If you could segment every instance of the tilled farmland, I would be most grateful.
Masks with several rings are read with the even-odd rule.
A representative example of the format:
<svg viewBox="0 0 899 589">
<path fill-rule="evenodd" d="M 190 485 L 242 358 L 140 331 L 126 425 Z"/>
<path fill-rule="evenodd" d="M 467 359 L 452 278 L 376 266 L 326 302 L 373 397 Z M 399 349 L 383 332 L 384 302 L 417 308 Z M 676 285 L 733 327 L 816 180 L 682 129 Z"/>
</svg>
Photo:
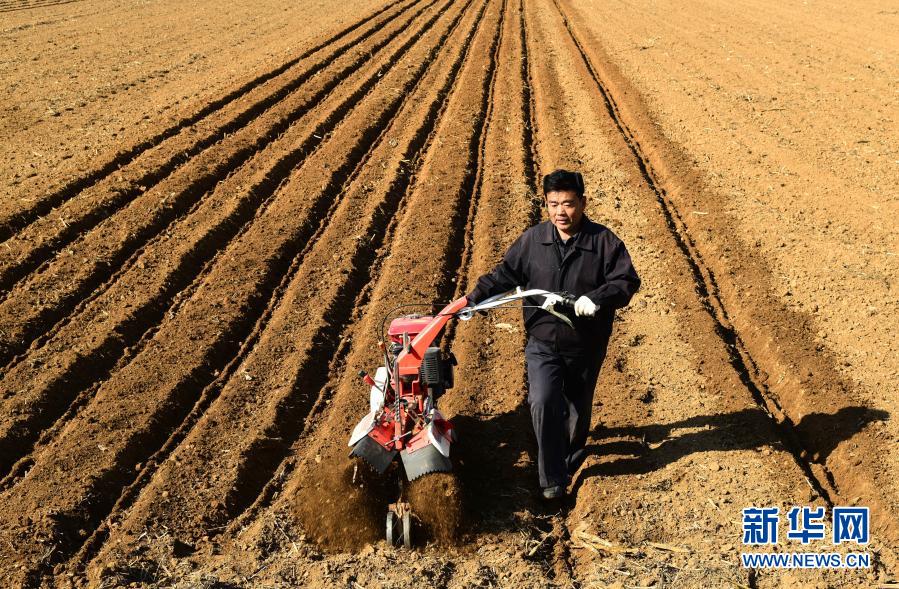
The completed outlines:
<svg viewBox="0 0 899 589">
<path fill-rule="evenodd" d="M 646 6 L 637 21 L 621 15 L 632 6 L 581 6 L 569 0 L 400 0 L 353 9 L 323 2 L 321 22 L 304 16 L 284 31 L 287 16 L 245 20 L 242 12 L 197 12 L 221 38 L 221 56 L 209 31 L 206 63 L 170 71 L 148 55 L 91 100 L 61 94 L 48 115 L 34 105 L 51 87 L 18 71 L 1 128 L 8 145 L 0 219 L 0 573 L 3 586 L 356 587 L 765 587 L 877 585 L 896 579 L 899 533 L 896 428 L 896 229 L 895 96 L 871 95 L 864 114 L 849 109 L 837 134 L 868 124 L 862 146 L 871 176 L 838 203 L 809 168 L 820 147 L 797 139 L 745 158 L 726 143 L 738 127 L 745 137 L 777 137 L 806 99 L 784 90 L 779 103 L 759 110 L 752 99 L 753 117 L 727 107 L 729 66 L 715 60 L 702 37 L 675 37 L 690 26 L 690 11 L 712 20 L 721 39 L 741 38 L 741 17 L 688 6 L 665 33 L 686 58 L 706 55 L 711 95 L 658 90 L 694 80 L 645 28 L 667 19 Z M 450 325 L 442 341 L 458 358 L 455 386 L 439 401 L 459 432 L 455 473 L 425 476 L 409 485 L 420 547 L 399 551 L 384 543 L 384 511 L 393 490 L 377 481 L 360 485 L 346 451 L 349 433 L 368 409 L 368 392 L 357 373 L 379 366 L 382 322 L 399 305 L 445 303 L 465 294 L 522 231 L 542 218 L 539 178 L 558 166 L 584 172 L 591 215 L 627 242 L 644 287 L 620 313 L 597 389 L 588 457 L 561 509 L 537 500 L 534 440 L 527 408 L 523 329 L 518 312 L 508 310 Z M 741 510 L 747 506 L 870 506 L 872 566 L 858 571 L 769 571 L 741 568 Z M 7 1 L 1 2 L 3 53 L 58 37 L 57 27 L 89 44 L 94 22 L 130 10 L 166 10 L 108 2 Z M 874 67 L 848 36 L 827 38 L 852 48 L 839 67 L 895 78 L 899 63 L 886 26 L 872 31 L 869 45 L 885 47 Z M 195 54 L 175 24 L 158 44 Z M 774 180 L 775 169 L 787 179 L 778 191 L 739 194 Z M 811 254 L 832 251 L 832 236 L 848 254 L 831 260 Z M 841 104 L 819 106 L 818 116 L 839 119 Z M 826 273 L 836 277 L 829 289 L 809 287 Z M 801 15 L 777 14 L 783 23 L 805 26 Z M 832 10 L 820 16 L 824 31 L 839 15 Z M 826 174 L 854 180 L 835 162 Z M 746 67 L 739 84 L 750 85 L 757 70 Z M 71 67 L 88 76 L 101 62 Z M 215 76 L 230 63 L 227 84 Z M 761 114 L 785 117 L 761 124 Z"/>
</svg>

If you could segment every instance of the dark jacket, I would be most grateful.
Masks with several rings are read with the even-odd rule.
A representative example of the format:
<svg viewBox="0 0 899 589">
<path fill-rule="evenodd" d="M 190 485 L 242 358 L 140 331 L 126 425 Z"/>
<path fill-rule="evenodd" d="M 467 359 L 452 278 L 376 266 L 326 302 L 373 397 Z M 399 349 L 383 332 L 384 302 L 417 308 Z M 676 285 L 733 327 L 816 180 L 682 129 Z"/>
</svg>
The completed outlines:
<svg viewBox="0 0 899 589">
<path fill-rule="evenodd" d="M 525 327 L 530 335 L 548 343 L 560 353 L 574 355 L 588 353 L 606 345 L 611 332 L 615 309 L 626 306 L 641 284 L 623 242 L 606 227 L 584 217 L 579 235 L 563 259 L 555 242 L 558 234 L 551 222 L 545 221 L 526 230 L 507 251 L 502 260 L 492 271 L 479 278 L 476 286 L 467 297 L 471 305 L 495 295 L 507 292 L 517 286 L 527 289 L 537 288 L 555 292 L 565 291 L 577 298 L 585 294 L 599 307 L 595 317 L 575 317 L 573 312 L 569 313 L 574 322 L 574 330 L 554 316 L 540 309 L 527 306 L 542 304 L 543 296 L 525 300 L 523 312 Z"/>
</svg>

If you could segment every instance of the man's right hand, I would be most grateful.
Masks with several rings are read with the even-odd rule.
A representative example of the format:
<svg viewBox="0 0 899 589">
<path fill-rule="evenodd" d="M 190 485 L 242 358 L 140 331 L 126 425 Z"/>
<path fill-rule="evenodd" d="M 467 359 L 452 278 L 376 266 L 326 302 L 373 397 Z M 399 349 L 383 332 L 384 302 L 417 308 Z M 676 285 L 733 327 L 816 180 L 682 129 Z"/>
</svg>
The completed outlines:
<svg viewBox="0 0 899 589">
<path fill-rule="evenodd" d="M 592 318 L 595 314 L 598 306 L 590 299 L 586 296 L 580 296 L 575 302 L 574 306 L 575 314 L 580 317 L 587 316 Z"/>
</svg>

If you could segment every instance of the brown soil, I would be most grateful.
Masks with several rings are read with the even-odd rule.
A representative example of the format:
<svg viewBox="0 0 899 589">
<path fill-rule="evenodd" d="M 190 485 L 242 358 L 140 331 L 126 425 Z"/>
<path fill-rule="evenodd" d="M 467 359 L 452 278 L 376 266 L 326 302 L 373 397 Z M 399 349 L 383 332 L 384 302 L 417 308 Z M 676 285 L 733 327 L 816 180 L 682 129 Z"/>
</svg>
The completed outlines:
<svg viewBox="0 0 899 589">
<path fill-rule="evenodd" d="M 318 547 L 334 552 L 361 549 L 380 540 L 385 535 L 384 524 L 386 506 L 397 499 L 398 489 L 396 472 L 391 471 L 380 476 L 363 461 L 358 460 L 342 462 L 338 468 L 320 463 L 310 464 L 303 474 L 314 490 L 293 505 L 297 517 L 308 531 L 309 539 Z M 100 571 L 101 577 L 109 571 Z"/>
<path fill-rule="evenodd" d="M 894 387 L 896 376 L 896 175 L 895 14 L 886 4 L 792 7 L 761 0 L 740 7 L 522 0 L 402 0 L 386 4 L 292 4 L 271 0 L 243 5 L 163 2 L 0 0 L 0 42 L 6 91 L 0 114 L 5 151 L 0 216 L 0 577 L 3 586 L 482 587 L 852 587 L 889 582 L 898 574 L 899 510 Z M 596 393 L 590 456 L 574 479 L 571 498 L 558 506 L 538 501 L 519 314 L 509 310 L 450 324 L 441 342 L 458 357 L 456 385 L 439 402 L 458 430 L 454 474 L 428 475 L 402 488 L 393 469 L 381 477 L 347 459 L 346 437 L 369 403 L 357 371 L 375 369 L 381 319 L 399 304 L 445 302 L 463 294 L 542 213 L 537 179 L 556 166 L 581 169 L 588 181 L 589 213 L 625 239 L 645 284 L 620 316 Z M 740 568 L 742 507 L 853 504 L 871 506 L 873 567 L 862 571 L 757 571 Z M 399 552 L 382 542 L 386 506 L 400 497 L 413 505 L 419 549 Z"/>
<path fill-rule="evenodd" d="M 453 546 L 459 538 L 463 521 L 462 498 L 462 490 L 458 477 L 451 473 L 436 473 L 421 477 L 409 483 L 405 495 L 416 517 L 421 523 L 422 538 L 435 542 L 440 546 Z"/>
</svg>

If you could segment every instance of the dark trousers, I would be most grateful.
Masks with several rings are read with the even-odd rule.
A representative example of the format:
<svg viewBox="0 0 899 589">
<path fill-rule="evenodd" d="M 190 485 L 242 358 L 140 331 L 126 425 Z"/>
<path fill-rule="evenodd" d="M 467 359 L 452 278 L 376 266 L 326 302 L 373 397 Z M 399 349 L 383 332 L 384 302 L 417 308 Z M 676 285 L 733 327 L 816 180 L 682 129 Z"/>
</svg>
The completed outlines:
<svg viewBox="0 0 899 589">
<path fill-rule="evenodd" d="M 538 445 L 538 469 L 540 486 L 544 488 L 554 486 L 567 486 L 570 476 L 580 465 L 586 457 L 585 445 L 590 428 L 593 396 L 596 382 L 605 355 L 607 342 L 603 342 L 593 353 L 575 356 L 564 356 L 549 343 L 530 337 L 525 350 L 527 363 L 529 391 L 528 400 Z"/>
</svg>

